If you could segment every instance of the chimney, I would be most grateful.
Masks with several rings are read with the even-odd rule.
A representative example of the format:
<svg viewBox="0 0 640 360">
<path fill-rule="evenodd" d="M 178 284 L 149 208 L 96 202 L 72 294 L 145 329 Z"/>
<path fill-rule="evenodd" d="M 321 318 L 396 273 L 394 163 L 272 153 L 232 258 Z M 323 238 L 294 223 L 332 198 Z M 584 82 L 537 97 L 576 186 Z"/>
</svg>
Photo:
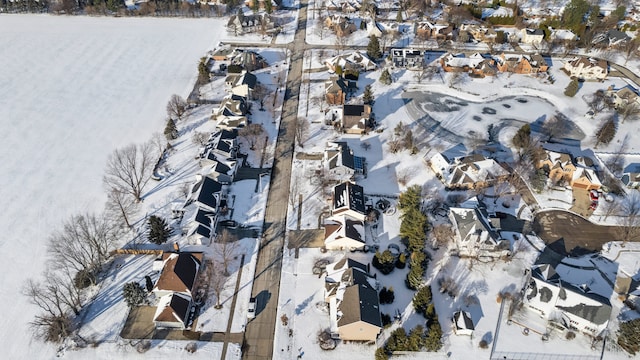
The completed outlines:
<svg viewBox="0 0 640 360">
<path fill-rule="evenodd" d="M 173 247 L 173 248 L 176 252 L 180 252 L 180 250 L 179 246 L 177 242 L 174 242 Z"/>
</svg>

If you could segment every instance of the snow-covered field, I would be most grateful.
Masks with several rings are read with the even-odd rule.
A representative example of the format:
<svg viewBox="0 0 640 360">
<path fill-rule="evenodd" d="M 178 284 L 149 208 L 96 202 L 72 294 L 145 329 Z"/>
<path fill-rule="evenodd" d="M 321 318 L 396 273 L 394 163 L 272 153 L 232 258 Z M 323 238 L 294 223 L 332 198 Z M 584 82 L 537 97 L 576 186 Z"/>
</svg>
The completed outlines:
<svg viewBox="0 0 640 360">
<path fill-rule="evenodd" d="M 217 43 L 222 20 L 106 18 L 3 15 L 0 19 L 0 60 L 0 124 L 6 131 L 0 149 L 4 157 L 0 166 L 0 198 L 3 204 L 3 215 L 0 220 L 3 235 L 0 239 L 0 251 L 4 256 L 0 289 L 0 305 L 4 313 L 0 322 L 0 335 L 4 358 L 53 358 L 55 349 L 31 341 L 27 325 L 36 311 L 19 292 L 27 277 L 38 277 L 44 269 L 46 236 L 71 214 L 86 211 L 100 211 L 105 200 L 101 179 L 107 155 L 116 147 L 147 140 L 154 131 L 163 131 L 165 116 L 165 104 L 174 92 L 186 98 L 194 82 L 199 58 Z"/>
</svg>

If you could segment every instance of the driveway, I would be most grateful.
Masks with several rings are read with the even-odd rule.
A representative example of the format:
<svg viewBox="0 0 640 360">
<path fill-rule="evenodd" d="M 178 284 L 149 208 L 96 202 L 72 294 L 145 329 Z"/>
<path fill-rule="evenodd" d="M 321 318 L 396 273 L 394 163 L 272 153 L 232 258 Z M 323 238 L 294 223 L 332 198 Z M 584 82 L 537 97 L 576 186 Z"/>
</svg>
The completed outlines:
<svg viewBox="0 0 640 360">
<path fill-rule="evenodd" d="M 595 224 L 580 216 L 564 210 L 551 210 L 547 211 L 538 212 L 535 216 L 533 227 L 534 230 L 547 245 L 560 240 L 564 241 L 565 249 L 568 253 L 586 250 L 594 252 L 601 250 L 604 244 L 616 239 L 615 226 L 604 226 Z"/>
</svg>

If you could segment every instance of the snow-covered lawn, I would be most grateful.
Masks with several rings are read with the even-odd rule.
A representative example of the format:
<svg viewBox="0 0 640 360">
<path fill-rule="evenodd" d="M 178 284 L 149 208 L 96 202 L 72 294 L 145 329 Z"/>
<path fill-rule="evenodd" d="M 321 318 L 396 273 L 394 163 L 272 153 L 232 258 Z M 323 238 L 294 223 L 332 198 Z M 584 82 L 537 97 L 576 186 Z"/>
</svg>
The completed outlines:
<svg viewBox="0 0 640 360">
<path fill-rule="evenodd" d="M 165 104 L 173 92 L 186 98 L 196 77 L 198 59 L 217 43 L 222 19 L 157 19 L 76 17 L 35 15 L 2 15 L 0 22 L 2 57 L 0 72 L 0 123 L 6 131 L 0 150 L 4 154 L 0 174 L 0 195 L 4 205 L 0 226 L 4 231 L 0 241 L 0 249 L 4 256 L 0 305 L 5 313 L 0 322 L 3 352 L 7 358 L 22 358 L 28 352 L 32 358 L 52 358 L 54 348 L 30 340 L 28 324 L 36 311 L 19 292 L 27 277 L 37 278 L 43 270 L 47 254 L 45 246 L 48 235 L 71 214 L 87 211 L 101 211 L 105 198 L 101 180 L 107 156 L 116 147 L 147 140 L 154 131 L 162 131 L 165 117 Z"/>
</svg>

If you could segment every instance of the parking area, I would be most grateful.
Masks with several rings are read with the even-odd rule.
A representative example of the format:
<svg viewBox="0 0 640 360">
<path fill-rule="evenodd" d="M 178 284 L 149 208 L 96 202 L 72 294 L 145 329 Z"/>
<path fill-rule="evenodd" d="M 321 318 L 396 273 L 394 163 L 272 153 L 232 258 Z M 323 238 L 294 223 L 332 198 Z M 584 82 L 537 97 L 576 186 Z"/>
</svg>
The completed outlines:
<svg viewBox="0 0 640 360">
<path fill-rule="evenodd" d="M 589 191 L 582 189 L 573 188 L 572 192 L 573 194 L 573 203 L 569 210 L 587 218 L 592 215 L 592 214 L 598 205 L 598 198 Z"/>
<path fill-rule="evenodd" d="M 562 239 L 564 241 L 566 250 L 569 253 L 582 250 L 595 251 L 601 250 L 604 244 L 617 238 L 615 230 L 616 226 L 604 226 L 595 224 L 580 216 L 563 210 L 551 210 L 539 212 L 535 216 L 533 230 L 548 244 L 555 242 Z"/>
</svg>

